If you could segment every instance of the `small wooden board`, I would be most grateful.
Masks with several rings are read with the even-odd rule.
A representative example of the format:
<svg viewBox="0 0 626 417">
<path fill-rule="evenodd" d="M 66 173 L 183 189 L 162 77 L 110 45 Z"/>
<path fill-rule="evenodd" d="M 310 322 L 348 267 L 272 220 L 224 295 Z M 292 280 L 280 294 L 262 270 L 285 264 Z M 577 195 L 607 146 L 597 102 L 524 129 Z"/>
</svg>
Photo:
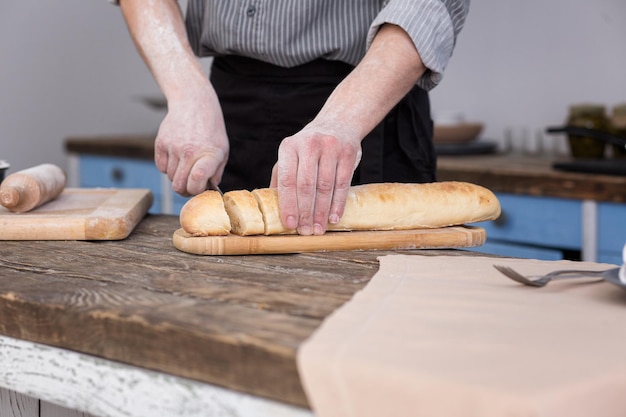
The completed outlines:
<svg viewBox="0 0 626 417">
<path fill-rule="evenodd" d="M 230 235 L 224 236 L 194 237 L 187 233 L 182 228 L 175 231 L 173 235 L 173 242 L 175 247 L 184 252 L 200 255 L 229 255 L 274 254 L 355 250 L 389 250 L 474 247 L 484 244 L 486 237 L 484 228 L 473 226 L 455 226 L 432 229 L 420 229 L 389 231 L 375 231 L 329 232 L 320 236 L 280 235 L 264 236 L 265 235 L 247 236 Z"/>
<path fill-rule="evenodd" d="M 13 213 L 0 206 L 0 240 L 119 240 L 127 237 L 146 214 L 153 201 L 153 195 L 149 189 L 110 189 L 68 188 L 56 199 L 26 213 Z"/>
</svg>

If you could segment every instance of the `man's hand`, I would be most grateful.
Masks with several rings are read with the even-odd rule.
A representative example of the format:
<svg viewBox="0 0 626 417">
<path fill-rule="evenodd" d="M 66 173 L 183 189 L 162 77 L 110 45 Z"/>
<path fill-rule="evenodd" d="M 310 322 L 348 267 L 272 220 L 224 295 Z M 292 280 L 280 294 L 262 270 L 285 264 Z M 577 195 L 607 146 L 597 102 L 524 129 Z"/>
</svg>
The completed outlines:
<svg viewBox="0 0 626 417">
<path fill-rule="evenodd" d="M 161 125 L 155 143 L 155 161 L 159 170 L 165 173 L 172 182 L 174 190 L 183 195 L 197 194 L 205 190 L 208 179 L 212 178 L 216 184 L 220 181 L 228 157 L 229 147 L 221 109 L 215 92 L 189 45 L 181 11 L 176 0 L 120 0 L 120 6 L 132 37 L 140 53 L 168 101 L 168 113 Z"/>
<path fill-rule="evenodd" d="M 283 224 L 288 228 L 297 228 L 299 235 L 324 234 L 328 223 L 337 223 L 342 216 L 353 173 L 360 160 L 361 150 L 359 138 L 310 125 L 295 135 L 283 140 L 279 149 L 278 162 L 273 173 L 271 186 L 278 188 L 281 213 L 288 213 L 283 219 Z"/>
<path fill-rule="evenodd" d="M 412 40 L 404 30 L 397 26 L 387 24 L 381 27 L 365 57 L 345 79 L 335 89 L 315 119 L 301 131 L 283 141 L 279 149 L 278 161 L 273 171 L 270 186 L 278 188 L 280 213 L 283 224 L 289 228 L 296 228 L 300 235 L 323 234 L 326 230 L 328 223 L 337 223 L 342 216 L 353 173 L 361 157 L 361 141 L 410 90 L 426 70 Z"/>
<path fill-rule="evenodd" d="M 168 112 L 159 129 L 155 143 L 155 160 L 157 168 L 168 176 L 175 191 L 184 196 L 199 194 L 205 190 L 208 179 L 212 177 L 214 184 L 219 184 L 228 158 L 229 146 L 221 110 L 217 97 L 200 99 L 190 103 L 170 103 Z"/>
</svg>

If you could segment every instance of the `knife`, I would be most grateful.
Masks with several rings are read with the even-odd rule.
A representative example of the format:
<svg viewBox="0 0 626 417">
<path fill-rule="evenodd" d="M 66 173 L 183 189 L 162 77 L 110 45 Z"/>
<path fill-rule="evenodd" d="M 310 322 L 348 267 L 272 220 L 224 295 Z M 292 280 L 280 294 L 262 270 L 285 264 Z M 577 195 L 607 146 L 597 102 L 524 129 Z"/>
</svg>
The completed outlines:
<svg viewBox="0 0 626 417">
<path fill-rule="evenodd" d="M 213 190 L 218 192 L 219 194 L 223 196 L 223 192 L 222 191 L 212 180 L 213 179 L 209 179 L 206 186 L 206 190 Z"/>
</svg>

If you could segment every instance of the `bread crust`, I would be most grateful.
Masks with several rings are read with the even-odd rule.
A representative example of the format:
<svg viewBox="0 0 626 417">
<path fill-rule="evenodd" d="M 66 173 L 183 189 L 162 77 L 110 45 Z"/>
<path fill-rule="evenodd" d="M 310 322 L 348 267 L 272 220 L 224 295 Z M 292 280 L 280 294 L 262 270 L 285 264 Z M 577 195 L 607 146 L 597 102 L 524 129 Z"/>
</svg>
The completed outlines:
<svg viewBox="0 0 626 417">
<path fill-rule="evenodd" d="M 218 191 L 208 190 L 193 197 L 185 203 L 180 212 L 180 222 L 181 226 L 185 231 L 193 236 L 202 236 L 229 235 L 231 228 L 230 219 L 226 212 L 223 199 Z"/>
<path fill-rule="evenodd" d="M 257 200 L 251 192 L 247 190 L 236 190 L 227 192 L 223 195 L 225 209 L 230 219 L 231 229 L 231 233 L 242 236 L 263 234 L 265 231 L 265 226 L 262 214 L 258 204 Z"/>
<path fill-rule="evenodd" d="M 500 214 L 500 205 L 496 196 L 487 188 L 474 184 L 464 182 L 449 181 L 417 184 L 407 183 L 377 183 L 354 186 L 350 188 L 343 216 L 338 224 L 328 226 L 328 230 L 396 230 L 445 227 L 496 219 Z"/>
<path fill-rule="evenodd" d="M 343 216 L 338 224 L 328 224 L 328 231 L 385 230 L 394 230 L 436 228 L 492 220 L 499 217 L 501 210 L 497 197 L 488 188 L 465 182 L 448 181 L 421 184 L 407 183 L 378 183 L 355 186 L 350 188 Z M 280 220 L 277 188 L 261 188 L 249 192 L 245 190 L 226 193 L 223 200 L 219 194 L 213 191 L 208 191 L 193 198 L 181 209 L 181 224 L 185 231 L 195 236 L 224 235 L 230 231 L 242 235 L 264 234 L 268 235 L 297 233 L 295 229 L 286 229 Z M 224 205 L 224 199 L 228 202 L 228 215 Z"/>
</svg>

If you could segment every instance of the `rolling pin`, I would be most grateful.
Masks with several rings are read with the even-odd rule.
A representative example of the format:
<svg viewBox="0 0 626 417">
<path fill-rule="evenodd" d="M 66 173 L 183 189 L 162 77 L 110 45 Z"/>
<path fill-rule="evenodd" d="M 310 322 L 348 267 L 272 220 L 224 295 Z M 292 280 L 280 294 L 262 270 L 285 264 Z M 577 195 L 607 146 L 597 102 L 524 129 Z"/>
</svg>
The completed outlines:
<svg viewBox="0 0 626 417">
<path fill-rule="evenodd" d="M 0 185 L 0 204 L 6 208 L 13 212 L 27 212 L 41 205 L 58 197 L 65 187 L 67 182 L 67 177 L 64 171 L 56 165 L 50 164 L 42 164 L 37 166 L 16 172 L 6 177 Z"/>
</svg>

